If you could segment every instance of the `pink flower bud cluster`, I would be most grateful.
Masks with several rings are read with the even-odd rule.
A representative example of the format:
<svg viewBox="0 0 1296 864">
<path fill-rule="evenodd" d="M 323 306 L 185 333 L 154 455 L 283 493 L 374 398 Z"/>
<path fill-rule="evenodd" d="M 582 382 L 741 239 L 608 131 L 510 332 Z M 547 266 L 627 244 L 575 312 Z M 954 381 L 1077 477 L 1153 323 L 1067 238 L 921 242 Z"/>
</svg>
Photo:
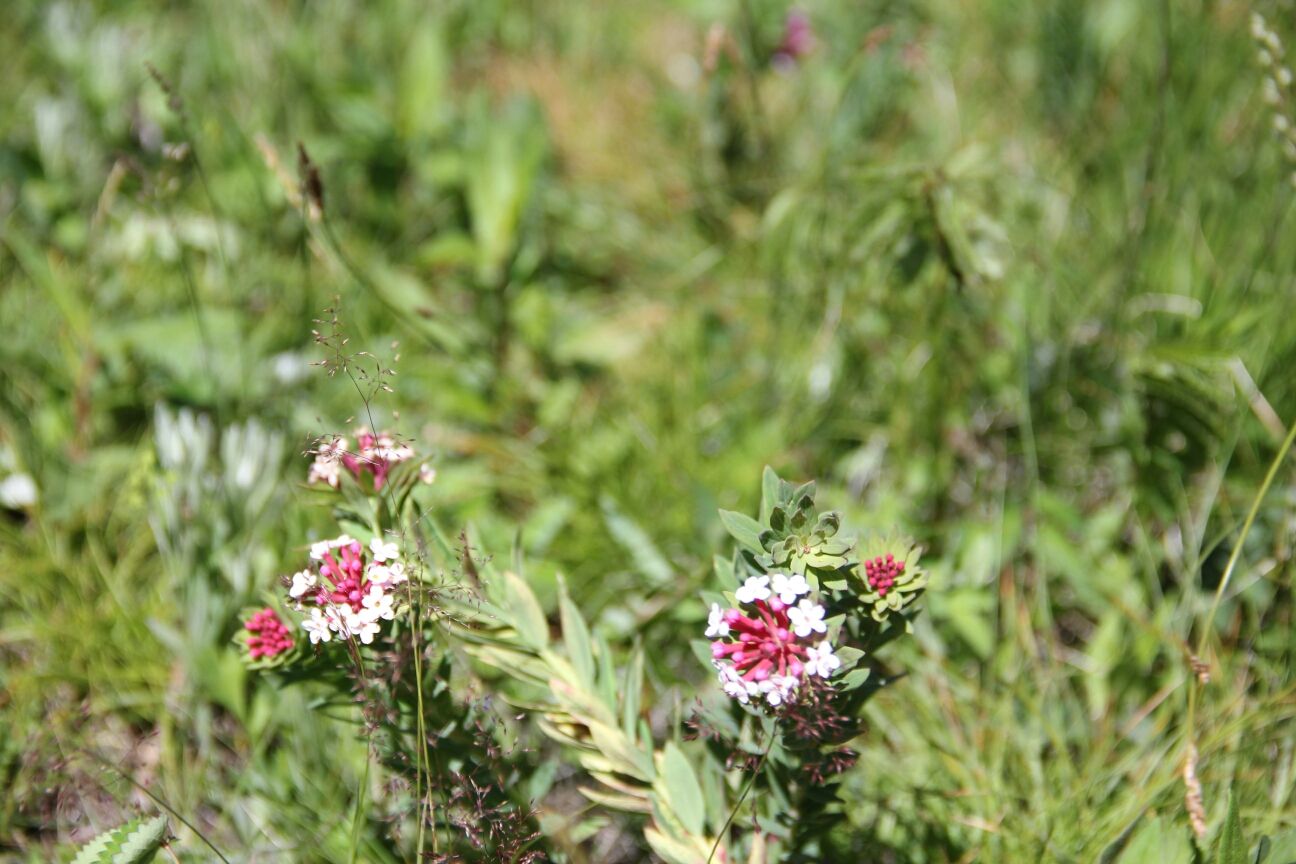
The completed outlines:
<svg viewBox="0 0 1296 864">
<path fill-rule="evenodd" d="M 870 587 L 877 592 L 881 597 L 885 597 L 893 586 L 897 578 L 905 572 L 905 562 L 895 560 L 893 553 L 864 561 L 865 576 Z"/>
<path fill-rule="evenodd" d="M 746 705 L 755 697 L 774 707 L 790 701 L 797 689 L 808 676 L 829 677 L 841 664 L 828 640 L 816 636 L 826 633 L 825 608 L 808 597 L 810 588 L 803 576 L 776 573 L 771 576 L 749 577 L 734 595 L 742 608 L 723 609 L 712 603 L 706 635 L 713 640 L 710 651 L 725 693 Z"/>
<path fill-rule="evenodd" d="M 312 644 L 331 641 L 335 637 L 342 639 L 355 638 L 364 644 L 370 644 L 381 629 L 380 620 L 394 620 L 396 609 L 395 587 L 408 580 L 397 544 L 374 538 L 366 549 L 360 542 L 346 535 L 313 544 L 310 555 L 313 565 L 293 575 L 289 594 L 299 610 L 309 610 L 310 617 L 301 623 Z"/>
<path fill-rule="evenodd" d="M 253 614 L 245 623 L 245 628 L 248 632 L 247 645 L 250 657 L 254 660 L 276 656 L 293 648 L 294 641 L 289 631 L 273 608 L 266 607 Z"/>
<path fill-rule="evenodd" d="M 308 475 L 308 484 L 324 483 L 335 489 L 339 488 L 344 468 L 359 482 L 366 474 L 371 477 L 374 492 L 381 491 L 395 465 L 413 458 L 415 454 L 410 446 L 400 443 L 389 433 L 374 434 L 364 427 L 356 431 L 357 449 L 351 452 L 347 437 L 338 437 L 319 446 Z M 435 477 L 435 471 L 425 464 L 420 469 L 420 479 L 430 484 Z"/>
</svg>

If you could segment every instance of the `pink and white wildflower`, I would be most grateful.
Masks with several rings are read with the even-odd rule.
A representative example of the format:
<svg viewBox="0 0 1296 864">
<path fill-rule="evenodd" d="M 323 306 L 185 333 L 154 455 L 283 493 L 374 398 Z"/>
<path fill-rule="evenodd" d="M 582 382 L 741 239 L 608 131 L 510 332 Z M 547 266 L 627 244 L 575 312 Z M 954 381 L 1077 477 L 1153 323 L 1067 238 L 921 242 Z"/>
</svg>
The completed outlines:
<svg viewBox="0 0 1296 864">
<path fill-rule="evenodd" d="M 415 454 L 413 449 L 386 432 L 375 434 L 363 427 L 356 431 L 356 449 L 351 451 L 348 438 L 337 437 L 318 446 L 307 479 L 310 484 L 324 483 L 335 489 L 339 488 L 343 468 L 358 482 L 367 475 L 371 479 L 373 491 L 380 492 L 395 465 L 413 459 Z M 419 472 L 420 479 L 427 484 L 435 480 L 435 471 L 423 464 Z"/>
<path fill-rule="evenodd" d="M 397 544 L 374 539 L 368 547 L 346 534 L 311 545 L 312 567 L 293 575 L 289 593 L 300 609 L 309 608 L 309 616 L 301 625 L 313 644 L 330 641 L 335 637 L 342 639 L 355 638 L 363 644 L 371 644 L 381 630 L 380 621 L 395 619 L 397 598 L 393 590 L 408 579 Z"/>
<path fill-rule="evenodd" d="M 812 634 L 825 632 L 824 608 L 807 597 L 796 606 L 791 606 L 769 589 L 769 576 L 748 578 L 736 594 L 740 604 L 751 609 L 721 609 L 717 603 L 712 605 L 705 634 L 712 639 L 711 652 L 724 693 L 744 704 L 749 704 L 755 696 L 772 708 L 792 701 L 799 686 L 810 674 L 827 678 L 841 664 L 826 639 L 812 645 L 807 638 Z M 786 576 L 778 585 L 794 597 L 799 596 Z"/>
</svg>

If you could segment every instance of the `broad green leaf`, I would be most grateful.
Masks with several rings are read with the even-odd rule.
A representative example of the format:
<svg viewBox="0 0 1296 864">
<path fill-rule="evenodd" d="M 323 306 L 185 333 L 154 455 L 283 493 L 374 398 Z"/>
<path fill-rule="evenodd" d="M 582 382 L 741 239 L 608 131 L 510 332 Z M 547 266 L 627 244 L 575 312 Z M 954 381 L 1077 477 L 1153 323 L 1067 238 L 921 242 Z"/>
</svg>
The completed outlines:
<svg viewBox="0 0 1296 864">
<path fill-rule="evenodd" d="M 158 816 L 143 822 L 135 820 L 101 834 L 82 846 L 73 860 L 73 864 L 147 864 L 152 861 L 167 836 L 167 820 L 165 816 Z"/>
<path fill-rule="evenodd" d="M 1138 829 L 1117 859 L 1122 864 L 1190 864 L 1193 858 L 1186 829 L 1163 817 L 1158 817 L 1147 822 Z"/>
<path fill-rule="evenodd" d="M 705 821 L 705 805 L 700 784 L 689 761 L 674 742 L 670 741 L 665 746 L 662 758 L 661 778 L 667 793 L 670 807 L 691 835 L 700 835 Z"/>
<path fill-rule="evenodd" d="M 763 548 L 760 542 L 761 527 L 759 523 L 750 517 L 740 513 L 721 509 L 718 514 L 725 527 L 732 537 L 744 546 L 754 551 L 761 552 Z"/>
<path fill-rule="evenodd" d="M 111 862 L 112 853 L 117 847 L 116 841 L 119 834 L 133 829 L 140 823 L 137 819 L 123 825 L 106 831 L 98 835 L 80 847 L 78 853 L 73 860 L 72 864 L 101 864 L 101 862 Z"/>
<path fill-rule="evenodd" d="M 122 839 L 119 850 L 113 856 L 113 864 L 147 864 L 152 861 L 167 835 L 167 820 L 165 816 L 158 816 L 140 825 L 136 830 L 127 833 Z"/>
<path fill-rule="evenodd" d="M 1263 859 L 1257 864 L 1296 864 L 1296 829 L 1290 829 L 1269 838 L 1268 849 Z"/>
</svg>

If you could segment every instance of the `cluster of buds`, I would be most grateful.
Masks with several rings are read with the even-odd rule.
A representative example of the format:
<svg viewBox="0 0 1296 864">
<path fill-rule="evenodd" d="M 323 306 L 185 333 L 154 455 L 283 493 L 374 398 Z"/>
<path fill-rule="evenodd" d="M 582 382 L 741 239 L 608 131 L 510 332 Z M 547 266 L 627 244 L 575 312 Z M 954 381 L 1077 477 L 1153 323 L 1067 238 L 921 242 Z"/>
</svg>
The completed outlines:
<svg viewBox="0 0 1296 864">
<path fill-rule="evenodd" d="M 311 549 L 311 566 L 291 576 L 289 595 L 298 610 L 310 613 L 301 625 L 313 644 L 339 639 L 355 639 L 364 644 L 370 644 L 381 629 L 380 621 L 395 619 L 397 599 L 393 589 L 408 579 L 397 545 L 374 538 L 366 549 L 360 542 L 344 534 L 336 538 L 314 544 Z"/>
<path fill-rule="evenodd" d="M 274 609 L 267 607 L 255 612 L 244 624 L 247 635 L 246 644 L 251 660 L 257 660 L 275 657 L 292 649 L 294 641 L 288 629 Z"/>
<path fill-rule="evenodd" d="M 711 606 L 706 636 L 714 640 L 711 646 L 712 660 L 725 693 L 744 704 L 761 698 L 771 709 L 792 702 L 799 687 L 811 676 L 829 678 L 841 665 L 826 635 L 825 608 L 809 596 L 811 587 L 802 575 L 776 572 L 772 574 L 749 577 L 734 595 L 741 608 L 722 608 L 718 603 Z"/>
<path fill-rule="evenodd" d="M 1251 34 L 1258 47 L 1258 60 L 1265 74 L 1262 87 L 1265 101 L 1272 111 L 1272 123 L 1274 131 L 1280 140 L 1284 156 L 1290 166 L 1296 167 L 1296 119 L 1293 115 L 1293 73 L 1291 68 L 1284 64 L 1284 47 L 1280 38 L 1267 24 L 1263 16 L 1253 12 L 1251 19 Z M 1296 187 L 1296 169 L 1290 174 L 1290 182 Z"/>
<path fill-rule="evenodd" d="M 880 556 L 864 562 L 866 580 L 870 588 L 877 592 L 879 596 L 885 598 L 888 592 L 895 586 L 896 580 L 904 574 L 906 566 L 903 561 L 896 561 L 893 553 L 887 553 L 884 558 Z"/>
<path fill-rule="evenodd" d="M 355 432 L 357 449 L 352 452 L 347 437 L 336 437 L 318 447 L 307 477 L 309 484 L 323 483 L 335 489 L 340 487 L 343 469 L 359 482 L 367 475 L 371 480 L 374 493 L 381 491 L 395 466 L 414 458 L 414 450 L 406 444 L 401 443 L 392 435 L 386 432 L 375 434 L 362 426 Z M 435 480 L 435 470 L 425 464 L 419 468 L 419 477 L 426 484 Z"/>
</svg>

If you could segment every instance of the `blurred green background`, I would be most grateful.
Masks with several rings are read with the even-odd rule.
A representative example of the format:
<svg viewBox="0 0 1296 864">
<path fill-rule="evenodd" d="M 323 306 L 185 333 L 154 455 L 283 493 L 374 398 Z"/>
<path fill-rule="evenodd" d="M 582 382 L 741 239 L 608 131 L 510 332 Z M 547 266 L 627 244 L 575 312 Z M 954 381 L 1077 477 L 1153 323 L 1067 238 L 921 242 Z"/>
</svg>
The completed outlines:
<svg viewBox="0 0 1296 864">
<path fill-rule="evenodd" d="M 820 500 L 857 529 L 904 528 L 926 545 L 934 578 L 917 639 L 887 659 L 909 677 L 871 704 L 861 762 L 847 781 L 840 842 L 861 862 L 1093 861 L 1141 817 L 1160 814 L 1187 833 L 1181 770 L 1191 740 L 1212 826 L 1233 783 L 1252 834 L 1293 826 L 1296 737 L 1291 580 L 1296 498 L 1290 467 L 1279 467 L 1213 621 L 1207 613 L 1244 519 L 1296 413 L 1296 252 L 1291 159 L 1273 128 L 1292 113 L 1289 87 L 1268 105 L 1249 18 L 1259 10 L 1281 38 L 1295 37 L 1291 2 L 916 0 L 799 3 L 815 34 L 809 53 L 784 52 L 789 4 L 773 0 L 377 2 L 264 0 L 170 3 L 17 0 L 0 27 L 0 790 L 0 858 L 67 861 L 72 843 L 153 805 L 123 773 L 183 814 L 235 861 L 350 861 L 354 828 L 365 862 L 402 860 L 379 813 L 352 815 L 365 749 L 346 724 L 244 671 L 230 642 L 239 614 L 330 527 L 322 495 L 303 484 L 312 437 L 349 429 L 363 408 L 355 386 L 319 367 L 334 329 L 397 373 L 373 401 L 379 422 L 415 440 L 440 474 L 424 494 L 444 525 L 476 524 L 487 551 L 506 555 L 518 534 L 546 600 L 560 571 L 586 615 L 615 645 L 646 644 L 662 729 L 709 677 L 686 646 L 700 631 L 711 556 L 727 548 L 715 508 L 755 509 L 762 465 L 821 482 Z M 638 835 L 610 822 L 572 854 L 572 861 L 649 861 Z M 1188 717 L 1192 651 L 1206 631 L 1213 678 Z M 319 173 L 323 211 L 301 194 L 298 141 Z M 207 861 L 205 847 L 180 828 L 180 859 Z"/>
</svg>

